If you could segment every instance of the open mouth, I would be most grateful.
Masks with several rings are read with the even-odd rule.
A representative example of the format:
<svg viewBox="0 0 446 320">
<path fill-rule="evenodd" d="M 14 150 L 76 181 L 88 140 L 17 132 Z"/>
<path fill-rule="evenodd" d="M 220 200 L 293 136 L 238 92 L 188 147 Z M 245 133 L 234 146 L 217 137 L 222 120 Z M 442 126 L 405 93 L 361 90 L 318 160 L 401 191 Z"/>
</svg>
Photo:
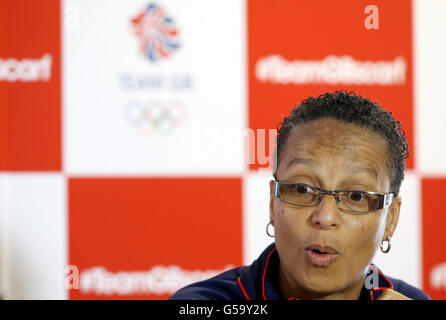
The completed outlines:
<svg viewBox="0 0 446 320">
<path fill-rule="evenodd" d="M 326 267 L 335 262 L 340 255 L 337 250 L 331 247 L 326 246 L 314 245 L 310 245 L 305 248 L 306 255 L 312 265 L 319 267 Z"/>
</svg>

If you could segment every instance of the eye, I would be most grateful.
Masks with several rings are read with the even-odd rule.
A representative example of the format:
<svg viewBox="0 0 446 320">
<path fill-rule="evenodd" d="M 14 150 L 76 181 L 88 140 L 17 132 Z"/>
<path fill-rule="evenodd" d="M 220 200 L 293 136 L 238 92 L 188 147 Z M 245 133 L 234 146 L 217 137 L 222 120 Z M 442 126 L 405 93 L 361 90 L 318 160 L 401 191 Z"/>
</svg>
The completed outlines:
<svg viewBox="0 0 446 320">
<path fill-rule="evenodd" d="M 301 194 L 305 194 L 306 193 L 311 192 L 311 188 L 305 185 L 301 184 L 297 184 L 294 188 L 294 190 Z"/>
<path fill-rule="evenodd" d="M 350 192 L 349 195 L 350 200 L 355 201 L 359 201 L 364 200 L 368 198 L 367 195 L 362 192 L 356 191 L 352 191 L 354 192 Z"/>
</svg>

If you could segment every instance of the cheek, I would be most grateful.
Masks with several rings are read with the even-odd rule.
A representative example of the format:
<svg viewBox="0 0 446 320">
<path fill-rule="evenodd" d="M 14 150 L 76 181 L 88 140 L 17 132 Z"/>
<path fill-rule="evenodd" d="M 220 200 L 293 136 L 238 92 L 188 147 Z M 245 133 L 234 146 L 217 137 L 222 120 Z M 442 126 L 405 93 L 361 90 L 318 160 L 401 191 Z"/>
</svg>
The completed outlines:
<svg viewBox="0 0 446 320">
<path fill-rule="evenodd" d="M 308 212 L 307 208 L 288 208 L 285 206 L 276 206 L 274 221 L 275 231 L 275 240 L 276 246 L 281 253 L 283 258 L 283 262 L 291 267 L 292 264 L 297 263 L 301 254 L 301 248 L 306 236 L 308 233 Z"/>
<path fill-rule="evenodd" d="M 305 222 L 305 208 L 288 208 L 279 204 L 275 206 L 274 224 L 276 233 L 276 236 L 283 238 L 295 237 L 299 234 L 301 234 L 301 229 L 305 228 L 306 223 Z"/>
<path fill-rule="evenodd" d="M 349 232 L 347 232 L 347 240 L 350 244 L 349 247 L 353 250 L 350 250 L 351 254 L 360 259 L 356 260 L 366 263 L 368 263 L 367 261 L 372 259 L 379 245 L 385 225 L 385 220 L 380 214 L 361 217 L 352 217 L 352 220 L 349 224 Z"/>
</svg>

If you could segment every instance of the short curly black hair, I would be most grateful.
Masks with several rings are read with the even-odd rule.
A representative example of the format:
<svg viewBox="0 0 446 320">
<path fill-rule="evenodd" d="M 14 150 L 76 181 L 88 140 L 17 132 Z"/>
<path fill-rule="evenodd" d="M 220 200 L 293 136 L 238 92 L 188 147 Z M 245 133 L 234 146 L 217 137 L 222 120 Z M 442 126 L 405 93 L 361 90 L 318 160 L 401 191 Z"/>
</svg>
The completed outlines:
<svg viewBox="0 0 446 320">
<path fill-rule="evenodd" d="M 390 177 L 391 191 L 398 195 L 401 184 L 404 178 L 405 166 L 405 161 L 409 155 L 409 151 L 405 133 L 400 122 L 394 119 L 391 112 L 385 110 L 377 103 L 362 97 L 351 91 L 340 90 L 332 93 L 328 92 L 317 97 L 312 96 L 302 101 L 301 105 L 296 105 L 289 116 L 284 118 L 283 122 L 279 124 L 276 147 L 275 162 L 275 171 L 277 170 L 281 154 L 292 129 L 298 125 L 307 122 L 323 118 L 332 118 L 342 122 L 354 124 L 362 128 L 366 128 L 382 137 L 387 142 L 389 153 L 389 158 L 387 162 Z"/>
</svg>

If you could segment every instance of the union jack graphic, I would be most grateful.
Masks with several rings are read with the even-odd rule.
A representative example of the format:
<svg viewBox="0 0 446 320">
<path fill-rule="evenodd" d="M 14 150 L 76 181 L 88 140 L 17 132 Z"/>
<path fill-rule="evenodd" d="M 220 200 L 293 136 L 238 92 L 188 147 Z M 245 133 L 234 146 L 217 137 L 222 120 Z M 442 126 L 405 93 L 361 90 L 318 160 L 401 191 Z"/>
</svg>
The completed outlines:
<svg viewBox="0 0 446 320">
<path fill-rule="evenodd" d="M 151 3 L 133 18 L 131 20 L 134 33 L 140 40 L 139 49 L 140 53 L 147 57 L 154 62 L 162 58 L 168 58 L 172 52 L 179 48 L 179 45 L 177 40 L 179 32 L 174 23 L 171 17 L 167 16 L 164 9 L 155 3 Z"/>
</svg>

